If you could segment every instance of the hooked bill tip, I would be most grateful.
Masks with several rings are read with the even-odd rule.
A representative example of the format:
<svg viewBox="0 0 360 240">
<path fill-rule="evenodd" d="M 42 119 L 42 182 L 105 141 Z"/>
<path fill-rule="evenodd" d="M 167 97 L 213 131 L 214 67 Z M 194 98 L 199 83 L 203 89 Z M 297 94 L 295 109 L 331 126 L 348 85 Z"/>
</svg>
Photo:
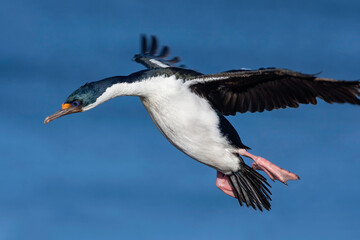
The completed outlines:
<svg viewBox="0 0 360 240">
<path fill-rule="evenodd" d="M 82 111 L 80 107 L 71 106 L 70 104 L 63 104 L 62 109 L 61 109 L 53 114 L 45 118 L 44 123 L 45 124 L 46 124 L 60 117 L 70 114 L 80 112 Z"/>
<path fill-rule="evenodd" d="M 45 125 L 51 121 L 49 118 L 50 117 L 46 117 L 44 121 L 44 125 Z"/>
</svg>

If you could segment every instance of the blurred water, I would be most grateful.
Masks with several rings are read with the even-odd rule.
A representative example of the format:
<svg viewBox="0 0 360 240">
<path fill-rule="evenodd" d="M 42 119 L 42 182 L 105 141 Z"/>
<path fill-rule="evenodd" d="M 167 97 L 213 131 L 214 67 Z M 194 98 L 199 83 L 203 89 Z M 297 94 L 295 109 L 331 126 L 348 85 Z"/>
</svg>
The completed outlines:
<svg viewBox="0 0 360 240">
<path fill-rule="evenodd" d="M 279 239 L 357 239 L 360 191 L 359 126 L 360 108 L 347 105 L 318 105 L 257 114 L 247 114 L 229 118 L 241 135 L 244 143 L 253 148 L 254 153 L 266 157 L 281 166 L 299 174 L 303 180 L 284 186 L 279 183 L 273 183 L 273 210 L 264 214 L 239 206 L 235 200 L 225 195 L 215 187 L 215 171 L 192 160 L 174 148 L 161 136 L 137 98 L 125 97 L 111 101 L 91 111 L 62 118 L 46 126 L 42 124 L 44 118 L 58 109 L 67 95 L 86 82 L 114 75 L 126 75 L 143 68 L 129 60 L 138 50 L 138 37 L 140 33 L 157 34 L 161 43 L 171 45 L 173 55 L 181 55 L 184 65 L 205 73 L 209 73 L 244 67 L 256 68 L 270 66 L 282 67 L 310 73 L 323 72 L 321 76 L 350 80 L 359 79 L 360 31 L 360 1 L 184 1 L 173 3 L 161 1 L 22 1 L 4 1 L 0 10 L 0 24 L 2 35 L 0 39 L 0 130 L 0 239 L 216 239 L 221 238 L 262 239 L 266 237 Z"/>
</svg>

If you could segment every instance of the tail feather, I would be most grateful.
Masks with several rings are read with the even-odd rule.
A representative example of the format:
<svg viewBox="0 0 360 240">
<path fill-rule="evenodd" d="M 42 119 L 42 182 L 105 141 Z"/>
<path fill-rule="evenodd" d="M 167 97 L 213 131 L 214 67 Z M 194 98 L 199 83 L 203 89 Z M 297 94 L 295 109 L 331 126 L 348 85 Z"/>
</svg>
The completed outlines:
<svg viewBox="0 0 360 240">
<path fill-rule="evenodd" d="M 240 171 L 228 176 L 233 189 L 239 202 L 241 206 L 245 203 L 247 207 L 253 207 L 255 210 L 258 209 L 263 212 L 263 208 L 267 210 L 271 210 L 270 197 L 271 193 L 268 187 L 272 187 L 268 183 L 265 177 L 264 177 L 241 161 L 240 164 Z"/>
</svg>

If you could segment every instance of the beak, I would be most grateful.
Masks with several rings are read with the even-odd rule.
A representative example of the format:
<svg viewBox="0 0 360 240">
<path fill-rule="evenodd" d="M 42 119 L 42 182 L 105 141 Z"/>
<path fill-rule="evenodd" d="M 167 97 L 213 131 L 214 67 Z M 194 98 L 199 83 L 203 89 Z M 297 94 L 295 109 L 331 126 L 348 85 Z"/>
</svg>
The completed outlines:
<svg viewBox="0 0 360 240">
<path fill-rule="evenodd" d="M 62 104 L 62 109 L 47 117 L 46 118 L 44 121 L 44 124 L 46 124 L 50 122 L 51 121 L 63 116 L 73 113 L 82 112 L 81 107 L 75 107 L 70 104 L 66 103 L 64 104 Z"/>
</svg>

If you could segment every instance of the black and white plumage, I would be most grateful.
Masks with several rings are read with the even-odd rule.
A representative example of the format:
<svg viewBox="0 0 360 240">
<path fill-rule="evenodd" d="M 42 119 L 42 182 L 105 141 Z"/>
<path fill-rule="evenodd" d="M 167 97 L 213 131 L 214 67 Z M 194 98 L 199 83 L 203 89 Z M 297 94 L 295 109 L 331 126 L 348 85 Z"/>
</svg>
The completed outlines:
<svg viewBox="0 0 360 240">
<path fill-rule="evenodd" d="M 144 35 L 142 41 L 141 53 L 134 56 L 135 61 L 144 65 L 149 69 L 134 73 L 128 76 L 113 77 L 85 84 L 70 95 L 62 106 L 62 109 L 45 119 L 45 123 L 67 114 L 89 110 L 110 99 L 121 96 L 138 96 L 141 100 L 155 124 L 165 137 L 177 148 L 194 159 L 211 167 L 218 171 L 217 186 L 227 194 L 237 198 L 240 204 L 245 204 L 256 209 L 270 209 L 270 193 L 267 179 L 254 170 L 263 170 L 271 179 L 283 182 L 299 179 L 297 175 L 280 168 L 263 158 L 255 156 L 247 152 L 248 147 L 242 143 L 239 136 L 234 128 L 223 115 L 234 115 L 238 112 L 258 112 L 289 107 L 297 107 L 301 104 L 316 103 L 318 97 L 329 103 L 348 103 L 360 105 L 359 81 L 341 81 L 319 77 L 283 69 L 272 68 L 255 70 L 234 70 L 216 74 L 205 75 L 195 71 L 172 66 L 179 61 L 178 56 L 168 61 L 169 47 L 163 47 L 160 54 L 156 57 L 157 47 L 156 37 L 152 37 L 152 41 L 149 49 Z M 254 162 L 252 168 L 246 165 L 240 155 L 252 158 Z"/>
<path fill-rule="evenodd" d="M 140 54 L 136 54 L 133 59 L 137 62 L 143 65 L 148 69 L 172 67 L 176 63 L 180 62 L 180 58 L 179 57 L 175 57 L 171 59 L 166 59 L 169 55 L 170 54 L 170 50 L 167 46 L 163 46 L 159 55 L 154 55 L 156 54 L 158 49 L 157 40 L 155 36 L 151 36 L 151 44 L 150 48 L 148 47 L 147 42 L 146 36 L 142 35 L 141 38 L 141 52 Z"/>
</svg>

